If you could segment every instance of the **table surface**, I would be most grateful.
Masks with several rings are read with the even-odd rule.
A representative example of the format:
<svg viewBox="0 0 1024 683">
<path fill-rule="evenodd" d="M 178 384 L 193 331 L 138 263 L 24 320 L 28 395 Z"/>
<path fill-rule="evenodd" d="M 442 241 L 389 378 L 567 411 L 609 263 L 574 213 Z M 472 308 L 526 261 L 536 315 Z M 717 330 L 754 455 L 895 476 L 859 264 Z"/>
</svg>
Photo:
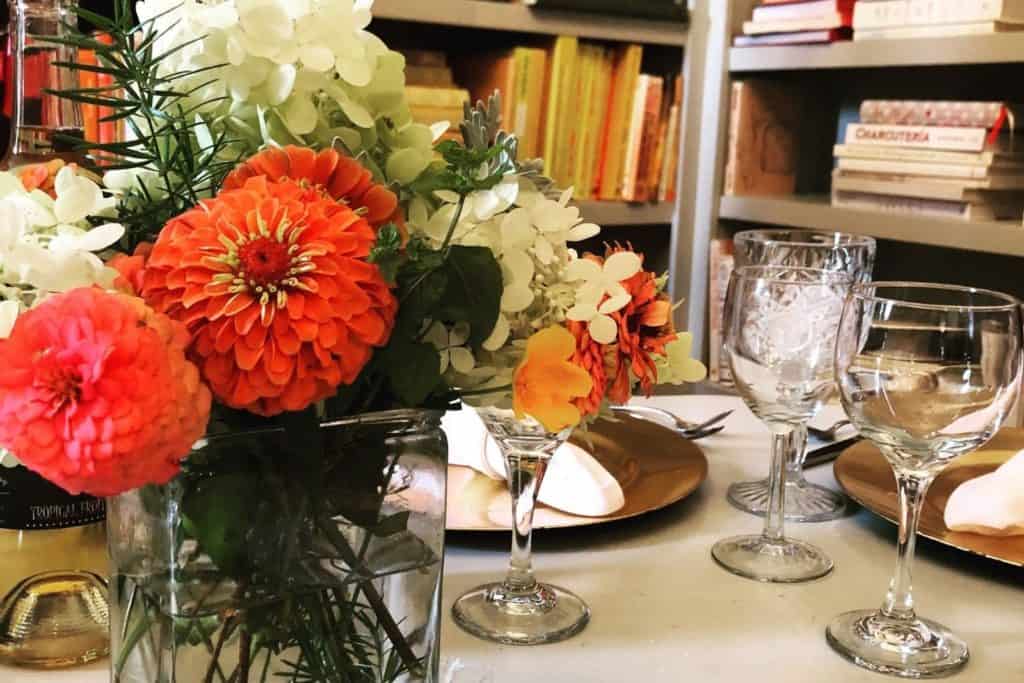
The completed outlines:
<svg viewBox="0 0 1024 683">
<path fill-rule="evenodd" d="M 730 482 L 764 476 L 767 466 L 767 431 L 736 398 L 725 396 L 655 397 L 651 402 L 694 420 L 736 407 L 723 433 L 699 443 L 708 457 L 711 475 L 698 492 L 681 503 L 637 519 L 589 528 L 541 531 L 535 535 L 535 565 L 540 579 L 567 586 L 585 598 L 593 610 L 593 621 L 582 634 L 564 643 L 530 648 L 499 646 L 475 639 L 457 629 L 445 612 L 442 655 L 447 672 L 441 683 L 622 683 L 733 682 L 794 683 L 878 683 L 886 678 L 859 669 L 836 656 L 825 643 L 824 627 L 836 613 L 880 605 L 894 565 L 895 529 L 863 509 L 838 522 L 787 525 L 790 535 L 819 544 L 835 559 L 836 569 L 828 578 L 794 586 L 761 584 L 736 577 L 715 566 L 708 549 L 721 537 L 759 531 L 761 520 L 734 510 L 724 499 Z M 925 615 L 955 628 L 971 645 L 973 659 L 955 683 L 1007 683 L 1024 680 L 1024 653 L 1019 642 L 1024 629 L 1024 584 L 1020 570 L 921 540 L 914 578 L 918 608 Z M 444 583 L 445 609 L 463 591 L 502 575 L 510 541 L 504 534 L 450 534 Z M 2 683 L 105 683 L 105 663 L 72 672 L 50 673 L 0 669 Z M 830 466 L 810 470 L 809 479 L 835 487 Z"/>
</svg>

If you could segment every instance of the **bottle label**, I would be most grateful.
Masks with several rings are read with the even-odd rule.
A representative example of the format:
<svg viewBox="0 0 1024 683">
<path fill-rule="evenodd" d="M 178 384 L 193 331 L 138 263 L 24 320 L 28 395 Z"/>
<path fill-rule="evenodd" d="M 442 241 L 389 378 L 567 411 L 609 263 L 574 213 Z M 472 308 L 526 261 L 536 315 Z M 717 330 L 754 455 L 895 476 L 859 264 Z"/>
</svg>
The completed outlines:
<svg viewBox="0 0 1024 683">
<path fill-rule="evenodd" d="M 22 466 L 12 468 L 0 467 L 0 529 L 25 530 L 53 530 L 87 525 L 103 521 L 105 517 L 105 500 L 86 495 L 73 496 Z"/>
</svg>

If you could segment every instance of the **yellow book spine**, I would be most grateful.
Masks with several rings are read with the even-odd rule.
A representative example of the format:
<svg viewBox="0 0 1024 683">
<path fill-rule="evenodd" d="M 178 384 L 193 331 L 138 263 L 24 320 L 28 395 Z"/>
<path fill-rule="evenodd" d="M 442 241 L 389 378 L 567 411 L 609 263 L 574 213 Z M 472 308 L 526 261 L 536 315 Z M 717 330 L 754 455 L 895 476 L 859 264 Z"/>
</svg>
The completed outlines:
<svg viewBox="0 0 1024 683">
<path fill-rule="evenodd" d="M 578 127 L 577 113 L 579 66 L 579 43 L 574 36 L 566 39 L 566 53 L 563 61 L 558 96 L 558 115 L 556 123 L 555 158 L 554 167 L 555 173 L 554 178 L 559 186 L 567 188 L 571 185 L 574 166 L 576 131 Z"/>
<path fill-rule="evenodd" d="M 604 162 L 602 168 L 600 199 L 607 200 L 619 200 L 621 196 L 624 162 L 628 138 L 631 111 L 642 59 L 642 47 L 638 45 L 629 45 L 622 57 L 623 62 L 617 70 L 615 82 L 613 86 L 614 94 L 610 99 L 612 110 L 608 127 Z"/>
<path fill-rule="evenodd" d="M 543 155 L 542 134 L 544 111 L 544 104 L 545 82 L 548 64 L 548 54 L 545 50 L 538 48 L 528 50 L 530 56 L 528 78 L 528 132 L 529 146 L 526 158 L 535 158 Z"/>
<path fill-rule="evenodd" d="M 611 58 L 608 50 L 600 48 L 596 55 L 594 93 L 589 106 L 590 115 L 588 123 L 588 133 L 589 137 L 584 164 L 584 171 L 582 177 L 581 197 L 590 198 L 596 198 L 595 182 L 596 182 L 602 142 L 601 138 L 605 125 L 607 110 L 607 102 L 610 91 L 611 67 Z"/>
<path fill-rule="evenodd" d="M 592 119 L 592 107 L 596 77 L 596 67 L 598 47 L 591 45 L 581 46 L 580 64 L 579 90 L 581 94 L 577 110 L 578 114 L 573 128 L 575 133 L 575 150 L 573 159 L 572 180 L 572 185 L 575 191 L 574 196 L 578 199 L 586 198 L 587 194 L 584 177 L 586 165 L 586 160 L 592 136 L 590 130 L 590 123 Z"/>
<path fill-rule="evenodd" d="M 531 54 L 529 49 L 523 48 L 514 48 L 514 89 L 510 96 L 511 101 L 509 109 L 510 115 L 509 129 L 516 134 L 519 140 L 519 157 L 524 158 L 532 158 L 533 154 L 529 151 L 532 144 L 529 122 L 529 81 Z"/>
<path fill-rule="evenodd" d="M 545 162 L 546 175 L 553 176 L 556 162 L 556 151 L 558 139 L 559 103 L 559 96 L 562 89 L 561 84 L 564 71 L 564 63 L 568 58 L 568 44 L 573 39 L 565 37 L 559 37 L 555 42 L 552 52 L 548 72 L 545 96 L 545 109 L 543 131 L 543 155 Z"/>
</svg>

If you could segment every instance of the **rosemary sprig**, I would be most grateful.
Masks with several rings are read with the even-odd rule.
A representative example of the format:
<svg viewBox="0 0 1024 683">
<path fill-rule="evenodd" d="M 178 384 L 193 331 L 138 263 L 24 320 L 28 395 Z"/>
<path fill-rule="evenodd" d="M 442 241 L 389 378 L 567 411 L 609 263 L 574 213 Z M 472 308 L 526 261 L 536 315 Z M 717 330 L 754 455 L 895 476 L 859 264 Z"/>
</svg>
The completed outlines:
<svg viewBox="0 0 1024 683">
<path fill-rule="evenodd" d="M 79 7 L 77 13 L 103 40 L 78 30 L 76 21 L 66 24 L 66 36 L 52 42 L 95 52 L 97 65 L 59 62 L 58 66 L 103 74 L 109 83 L 91 88 L 74 88 L 53 93 L 80 104 L 107 107 L 111 113 L 100 120 L 126 126 L 130 139 L 111 142 L 65 140 L 91 157 L 95 171 L 138 170 L 135 184 L 124 192 L 119 207 L 120 220 L 127 229 L 121 248 L 131 249 L 141 241 L 152 240 L 167 221 L 214 194 L 240 158 L 243 146 L 229 136 L 228 128 L 208 119 L 208 113 L 227 97 L 197 102 L 197 94 L 214 80 L 219 65 L 164 74 L 160 63 L 198 40 L 201 36 L 158 53 L 159 40 L 175 25 L 158 32 L 155 22 L 179 8 L 174 6 L 164 14 L 139 23 L 134 19 L 131 0 L 115 0 L 112 19 Z"/>
</svg>

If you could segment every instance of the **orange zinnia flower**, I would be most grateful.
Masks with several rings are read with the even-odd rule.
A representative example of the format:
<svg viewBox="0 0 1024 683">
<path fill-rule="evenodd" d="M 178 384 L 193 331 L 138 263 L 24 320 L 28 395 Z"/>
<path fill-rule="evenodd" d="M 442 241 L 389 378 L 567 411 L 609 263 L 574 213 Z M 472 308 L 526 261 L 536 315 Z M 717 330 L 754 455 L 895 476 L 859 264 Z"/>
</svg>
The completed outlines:
<svg viewBox="0 0 1024 683">
<path fill-rule="evenodd" d="M 163 228 L 145 267 L 143 295 L 156 309 L 184 322 L 195 338 L 190 351 L 215 396 L 226 405 L 264 415 L 300 410 L 334 394 L 339 385 L 353 383 L 376 348 L 388 342 L 398 304 L 376 265 L 366 262 L 377 235 L 367 220 L 346 206 L 293 180 L 271 181 L 265 176 L 254 176 L 237 189 L 227 191 L 172 220 Z M 333 182 L 343 183 L 340 171 Z"/>
<path fill-rule="evenodd" d="M 375 228 L 392 221 L 404 229 L 404 224 L 396 195 L 384 186 L 373 182 L 372 173 L 354 159 L 342 155 L 331 148 L 318 153 L 307 147 L 287 146 L 283 148 L 270 148 L 252 157 L 235 169 L 224 181 L 222 190 L 232 190 L 243 186 L 248 179 L 258 176 L 264 176 L 275 182 L 286 178 L 325 193 L 336 200 L 343 201 L 362 215 Z"/>
<path fill-rule="evenodd" d="M 660 292 L 654 274 L 648 271 L 642 271 L 621 283 L 631 297 L 630 304 L 612 314 L 618 325 L 614 379 L 608 393 L 613 401 L 620 404 L 628 402 L 632 394 L 631 387 L 634 378 L 648 396 L 657 380 L 657 371 L 653 355 L 665 355 L 665 346 L 676 338 L 671 319 L 671 304 L 664 293 Z"/>
<path fill-rule="evenodd" d="M 592 388 L 588 395 L 575 399 L 574 403 L 583 415 L 596 415 L 599 411 L 607 391 L 607 372 L 605 358 L 605 347 L 592 339 L 588 330 L 588 326 L 585 322 L 573 321 L 567 321 L 568 330 L 572 333 L 576 340 L 576 349 L 572 359 L 573 363 L 583 368 L 590 374 L 592 381 Z"/>
<path fill-rule="evenodd" d="M 592 388 L 591 376 L 586 370 L 570 361 L 576 350 L 576 339 L 565 327 L 553 326 L 537 332 L 528 340 L 525 358 L 514 374 L 513 398 L 515 415 L 521 420 L 526 414 L 540 422 L 552 434 L 577 425 L 582 417 L 580 410 L 574 403 L 575 399 L 588 396 Z"/>
</svg>

